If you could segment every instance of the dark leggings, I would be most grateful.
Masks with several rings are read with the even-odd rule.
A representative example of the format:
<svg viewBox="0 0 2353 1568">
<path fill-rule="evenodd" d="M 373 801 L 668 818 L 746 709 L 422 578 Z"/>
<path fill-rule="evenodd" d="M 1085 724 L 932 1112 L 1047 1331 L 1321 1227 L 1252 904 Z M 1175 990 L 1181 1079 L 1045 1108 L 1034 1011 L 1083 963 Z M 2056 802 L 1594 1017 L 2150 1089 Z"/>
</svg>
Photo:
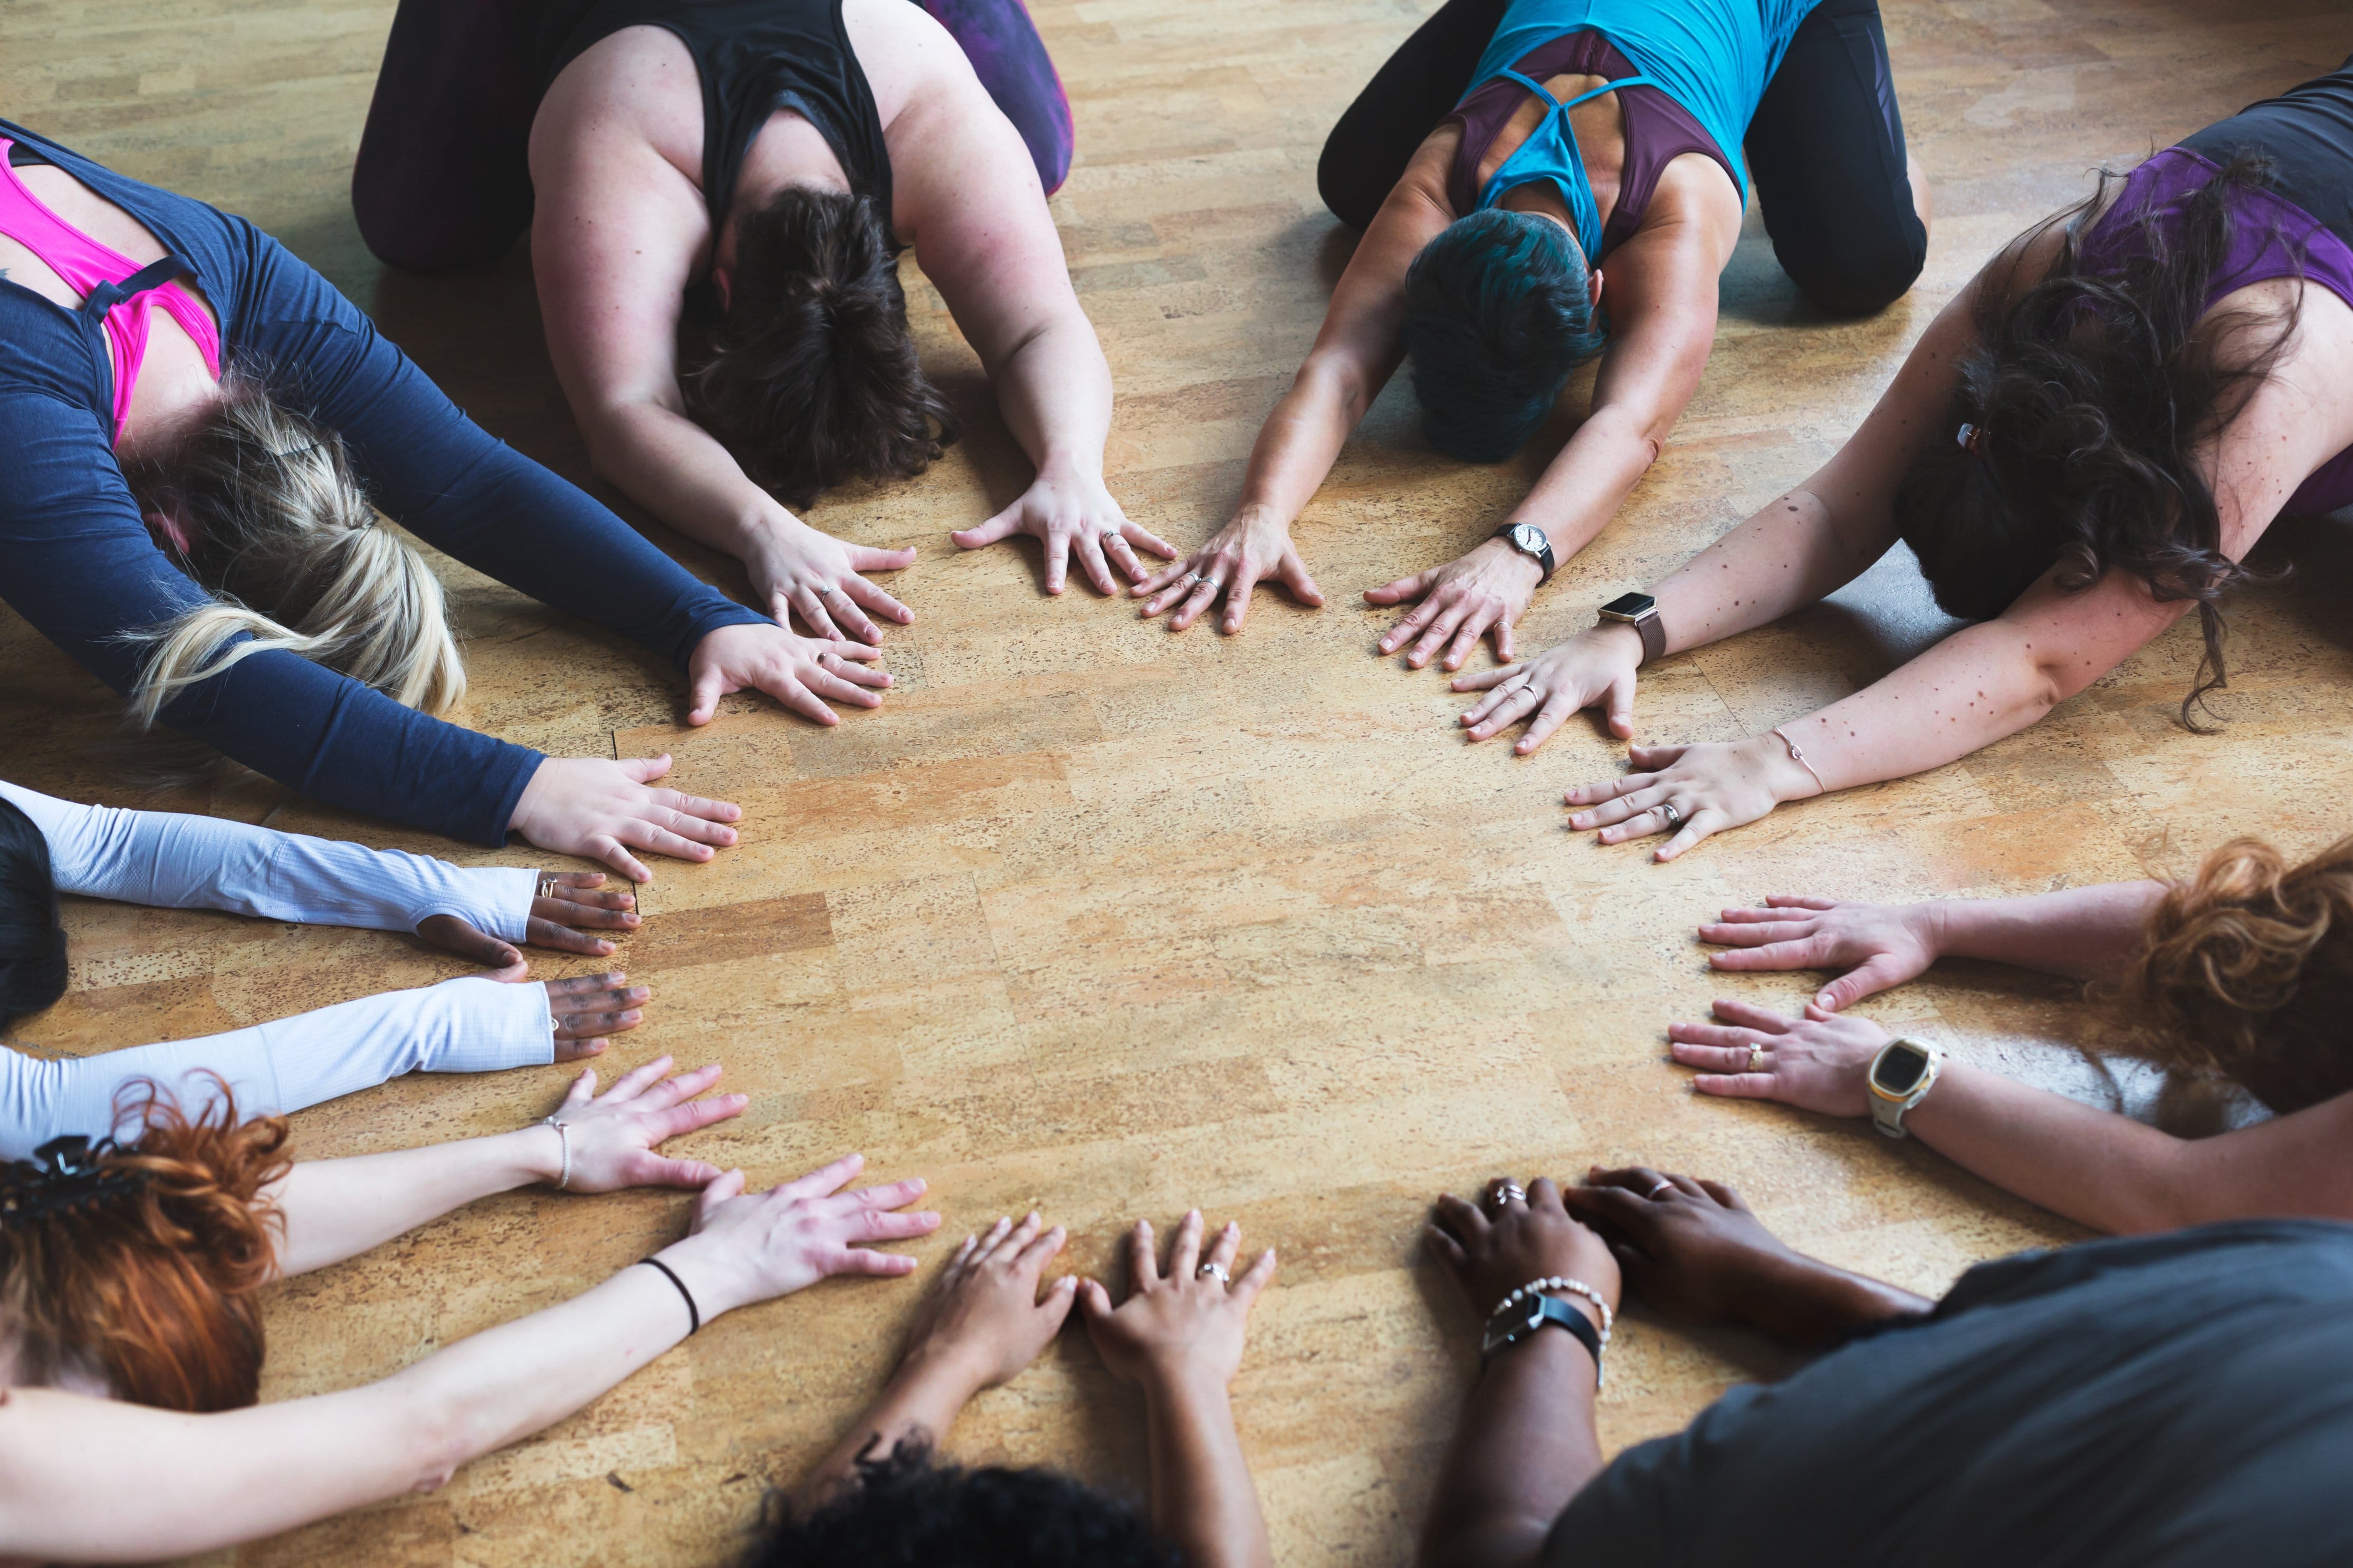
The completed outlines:
<svg viewBox="0 0 2353 1568">
<path fill-rule="evenodd" d="M 533 204 L 526 155 L 540 92 L 530 60 L 546 0 L 400 0 L 354 165 L 352 198 L 360 232 L 374 254 L 390 265 L 427 271 L 486 265 L 500 259 L 529 225 Z M 1075 143 L 1067 97 L 1022 0 L 922 0 L 925 10 L 955 36 L 985 87 L 1023 139 L 1050 195 L 1066 178 Z"/>
<path fill-rule="evenodd" d="M 1825 311 L 1851 315 L 1875 312 L 1903 294 L 1920 273 L 1926 252 L 1926 232 L 1913 204 L 1900 118 L 1876 0 L 1825 0 L 1801 23 L 1760 102 L 1745 139 L 1749 172 L 1778 263 L 1806 295 Z M 1389 58 L 1335 126 L 1318 161 L 1318 188 L 1332 212 L 1358 230 L 1368 226 L 1415 152 L 1461 100 L 1481 58 L 1507 9 L 1508 0 L 1447 0 Z"/>
</svg>

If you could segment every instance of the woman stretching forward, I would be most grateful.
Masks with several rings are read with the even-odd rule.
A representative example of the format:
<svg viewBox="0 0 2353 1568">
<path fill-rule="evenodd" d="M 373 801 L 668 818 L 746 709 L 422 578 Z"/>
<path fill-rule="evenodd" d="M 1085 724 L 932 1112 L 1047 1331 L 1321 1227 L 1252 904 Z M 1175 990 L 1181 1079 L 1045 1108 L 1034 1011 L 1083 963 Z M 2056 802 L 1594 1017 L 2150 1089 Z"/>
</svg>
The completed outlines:
<svg viewBox="0 0 2353 1568">
<path fill-rule="evenodd" d="M 1496 535 L 1457 560 L 1367 592 L 1373 605 L 1422 601 L 1381 639 L 1383 654 L 1411 644 L 1408 663 L 1458 668 L 1488 634 L 1504 659 L 1535 590 L 1606 525 L 1660 451 L 1697 387 L 1713 343 L 1720 273 L 1732 256 L 1753 171 L 1778 258 L 1804 291 L 1826 310 L 1877 311 L 1907 289 L 1926 258 L 1926 184 L 1908 163 L 1875 0 L 1450 0 L 1389 60 L 1332 131 L 1318 168 L 1319 186 L 1334 213 L 1364 234 L 1335 293 L 1313 350 L 1257 439 L 1233 520 L 1187 561 L 1137 585 L 1147 616 L 1173 608 L 1172 629 L 1184 629 L 1225 595 L 1225 631 L 1240 629 L 1255 584 L 1277 579 L 1307 605 L 1323 601 L 1288 531 L 1384 385 L 1408 354 L 1429 440 L 1446 455 L 1478 463 L 1504 460 L 1545 422 L 1575 364 L 1601 356 L 1590 413 Z"/>
<path fill-rule="evenodd" d="M 687 673 L 696 722 L 709 718 L 722 693 L 755 687 L 830 724 L 821 695 L 871 706 L 888 677 L 863 668 L 874 650 L 797 637 L 696 580 L 591 499 L 480 430 L 324 279 L 247 221 L 116 174 L 0 120 L 0 594 L 29 622 L 129 700 L 135 722 L 179 729 L 294 790 L 333 805 L 493 846 L 515 830 L 542 848 L 597 858 L 639 881 L 649 877 L 633 850 L 702 859 L 735 839 L 736 807 L 649 786 L 669 763 L 554 758 L 437 720 L 463 698 L 464 674 L 438 584 L 420 554 L 376 525 L 379 509 L 458 559 L 566 611 L 624 632 Z"/>
<path fill-rule="evenodd" d="M 862 1163 L 856 1155 L 758 1194 L 744 1195 L 743 1173 L 655 1152 L 665 1140 L 739 1114 L 742 1097 L 694 1100 L 718 1078 L 716 1066 L 672 1079 L 667 1058 L 634 1071 L 600 1097 L 586 1073 L 548 1123 L 488 1138 L 356 1158 L 295 1163 L 285 1158 L 282 1122 L 182 1117 L 166 1102 L 146 1114 L 146 1134 L 129 1148 L 67 1139 L 0 1178 L 0 1554 L 44 1563 L 146 1562 L 210 1552 L 446 1482 L 462 1464 L 562 1420 L 726 1311 L 794 1292 L 832 1274 L 905 1275 L 915 1262 L 860 1244 L 910 1238 L 936 1228 L 936 1215 L 894 1213 L 923 1192 L 920 1180 L 841 1193 Z M 475 1199 L 536 1183 L 594 1193 L 647 1184 L 700 1189 L 690 1234 L 569 1301 L 460 1341 L 375 1384 L 257 1406 L 263 1348 L 258 1292 L 263 1283 L 353 1258 Z"/>
<path fill-rule="evenodd" d="M 1672 1025 L 1674 1058 L 1703 1071 L 1694 1083 L 1703 1093 L 1777 1100 L 1829 1115 L 1876 1115 L 1882 1128 L 1918 1138 L 1987 1180 L 2083 1224 L 2111 1232 L 2153 1231 L 2225 1219 L 2295 1214 L 2353 1221 L 2353 1061 L 2346 1021 L 2353 1016 L 2353 837 L 2292 868 L 2267 845 L 2239 839 L 2215 851 L 2188 884 L 2120 883 L 2015 899 L 1938 900 L 1899 908 L 1777 896 L 1765 910 L 1729 910 L 1700 936 L 1732 948 L 1712 959 L 1723 970 L 1842 969 L 1797 1019 L 1728 1000 L 1715 1004 L 1716 1023 Z M 1891 1043 L 1883 1029 L 1838 1010 L 1919 974 L 1942 957 L 1977 958 L 2121 985 L 2132 1030 L 2119 1052 L 2240 1086 L 2276 1114 L 2271 1121 L 2189 1140 L 1946 1057 L 1928 1041 Z"/>
<path fill-rule="evenodd" d="M 1026 531 L 1045 544 L 1049 591 L 1060 593 L 1071 552 L 1100 592 L 1145 574 L 1130 544 L 1166 556 L 1175 552 L 1124 517 L 1102 477 L 1113 400 L 1109 368 L 1073 289 L 1045 195 L 1069 164 L 1068 116 L 1053 70 L 1018 0 L 402 0 L 354 171 L 353 203 L 366 241 L 387 262 L 426 268 L 480 264 L 504 253 L 525 220 L 552 360 L 600 474 L 674 528 L 744 561 L 758 604 L 820 636 L 879 642 L 877 616 L 904 624 L 912 612 L 860 573 L 907 567 L 914 552 L 849 546 L 805 525 L 769 489 L 801 507 L 838 482 L 920 473 L 955 436 L 955 416 L 923 373 L 909 334 L 896 258 L 909 245 L 997 386 L 1005 422 L 1037 468 L 1033 483 L 1010 507 L 954 541 L 971 549 Z M 712 322 L 713 357 L 689 374 L 679 366 L 679 325 L 690 310 Z"/>
<path fill-rule="evenodd" d="M 1629 738 L 1638 667 L 1769 622 L 1841 588 L 1904 540 L 1947 611 L 1976 622 L 1852 697 L 1744 742 L 1631 747 L 1633 774 L 1568 792 L 1573 828 L 1600 828 L 1604 843 L 1671 832 L 1657 858 L 1669 860 L 1712 833 L 1757 820 L 1783 801 L 1911 774 L 1952 762 L 2033 723 L 2196 609 L 2204 637 L 2203 662 L 2182 714 L 2223 680 L 2221 596 L 2246 574 L 2240 563 L 2278 515 L 2325 513 L 2353 498 L 2353 68 L 2341 68 L 2195 134 L 2007 247 L 1939 314 L 1853 438 L 1804 485 L 1775 500 L 1632 605 L 1633 621 L 1600 624 L 1526 663 L 1457 679 L 1455 689 L 1489 691 L 1461 720 L 1479 741 L 1530 719 L 1519 752 L 1530 752 L 1580 707 L 1605 705 L 1612 732 Z"/>
</svg>

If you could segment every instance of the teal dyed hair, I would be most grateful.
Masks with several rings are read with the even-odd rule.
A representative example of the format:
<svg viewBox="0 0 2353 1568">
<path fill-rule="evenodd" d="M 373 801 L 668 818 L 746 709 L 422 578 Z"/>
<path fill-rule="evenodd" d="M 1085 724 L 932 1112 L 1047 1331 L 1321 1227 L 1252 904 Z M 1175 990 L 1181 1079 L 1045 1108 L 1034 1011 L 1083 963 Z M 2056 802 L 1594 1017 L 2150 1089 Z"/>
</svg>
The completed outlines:
<svg viewBox="0 0 2353 1568">
<path fill-rule="evenodd" d="M 1606 342 L 1584 254 L 1559 225 L 1537 215 L 1493 207 L 1457 219 L 1423 248 L 1407 272 L 1406 347 L 1412 363 L 1411 382 L 1431 444 L 1449 456 L 1473 462 L 1499 462 L 1519 448 L 1543 421 L 1574 368 L 1599 354 Z"/>
</svg>

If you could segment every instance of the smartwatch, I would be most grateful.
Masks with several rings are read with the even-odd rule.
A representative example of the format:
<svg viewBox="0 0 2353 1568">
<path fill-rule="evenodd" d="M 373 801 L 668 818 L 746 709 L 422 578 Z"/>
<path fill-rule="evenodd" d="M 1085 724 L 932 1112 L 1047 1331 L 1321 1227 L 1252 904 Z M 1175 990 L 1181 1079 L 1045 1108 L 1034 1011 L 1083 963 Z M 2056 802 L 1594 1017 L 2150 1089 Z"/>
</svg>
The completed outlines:
<svg viewBox="0 0 2353 1568">
<path fill-rule="evenodd" d="M 1871 1064 L 1866 1081 L 1871 1111 L 1877 1130 L 1889 1138 L 1901 1139 L 1909 1136 L 1903 1125 L 1904 1115 L 1926 1097 L 1938 1078 L 1945 1053 L 1933 1043 L 1907 1037 L 1895 1038 L 1881 1048 Z"/>
<path fill-rule="evenodd" d="M 1640 636 L 1643 651 L 1642 662 L 1647 663 L 1662 656 L 1665 650 L 1666 635 L 1658 610 L 1657 602 L 1652 595 L 1637 592 L 1624 595 L 1601 606 L 1598 613 L 1601 620 L 1625 623 L 1633 626 Z"/>
<path fill-rule="evenodd" d="M 1597 1387 L 1600 1385 L 1602 1348 L 1599 1333 L 1591 1320 L 1576 1307 L 1552 1296 L 1537 1294 L 1503 1309 L 1488 1321 L 1482 1343 L 1482 1369 L 1498 1353 L 1536 1334 L 1549 1323 L 1562 1327 L 1588 1349 L 1596 1365 Z"/>
<path fill-rule="evenodd" d="M 1498 530 L 1494 537 L 1505 540 L 1516 550 L 1537 562 L 1541 572 L 1539 586 L 1547 582 L 1556 571 L 1556 559 L 1547 535 L 1544 530 L 1532 524 L 1521 522 L 1508 524 Z"/>
</svg>

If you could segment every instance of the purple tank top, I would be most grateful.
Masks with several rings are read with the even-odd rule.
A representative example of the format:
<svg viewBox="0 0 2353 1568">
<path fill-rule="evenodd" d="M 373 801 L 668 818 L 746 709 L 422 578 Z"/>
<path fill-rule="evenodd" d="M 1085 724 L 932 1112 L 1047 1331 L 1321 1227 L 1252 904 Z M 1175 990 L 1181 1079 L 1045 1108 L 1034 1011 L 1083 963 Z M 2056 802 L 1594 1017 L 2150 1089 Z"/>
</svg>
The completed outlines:
<svg viewBox="0 0 2353 1568">
<path fill-rule="evenodd" d="M 2353 248 L 2301 207 L 2273 192 L 2250 191 L 2232 197 L 2232 231 L 2225 262 L 2215 273 L 2208 292 L 2208 309 L 2234 289 L 2272 279 L 2300 274 L 2353 305 Z M 2119 271 L 2137 251 L 2137 216 L 2152 211 L 2160 228 L 2179 222 L 2183 201 L 2218 174 L 2217 165 L 2195 151 L 2175 146 L 2152 156 L 2128 176 L 2121 195 L 2084 237 L 2080 255 L 2086 271 L 2107 276 Z M 2348 447 L 2310 474 L 2284 505 L 2287 515 L 2311 516 L 2353 505 L 2353 447 Z M 2305 252 L 2300 266 L 2295 254 L 2297 246 Z"/>
<path fill-rule="evenodd" d="M 1667 163 L 1685 152 L 1699 152 L 1723 164 L 1724 156 L 1690 111 L 1665 92 L 1652 86 L 1622 88 L 1617 93 L 1624 121 L 1626 148 L 1618 201 L 1604 228 L 1602 250 L 1610 251 L 1636 232 Z M 1450 203 L 1459 216 L 1477 211 L 1480 198 L 1478 165 L 1506 122 L 1531 98 L 1527 89 L 1506 77 L 1489 81 L 1461 101 L 1446 121 L 1462 127 L 1462 140 L 1448 174 Z M 1603 35 L 1590 29 L 1568 34 L 1527 53 L 1513 68 L 1540 83 L 1560 74 L 1590 74 L 1615 80 L 1641 74 Z M 1727 166 L 1726 172 L 1738 188 L 1740 174 Z"/>
</svg>

